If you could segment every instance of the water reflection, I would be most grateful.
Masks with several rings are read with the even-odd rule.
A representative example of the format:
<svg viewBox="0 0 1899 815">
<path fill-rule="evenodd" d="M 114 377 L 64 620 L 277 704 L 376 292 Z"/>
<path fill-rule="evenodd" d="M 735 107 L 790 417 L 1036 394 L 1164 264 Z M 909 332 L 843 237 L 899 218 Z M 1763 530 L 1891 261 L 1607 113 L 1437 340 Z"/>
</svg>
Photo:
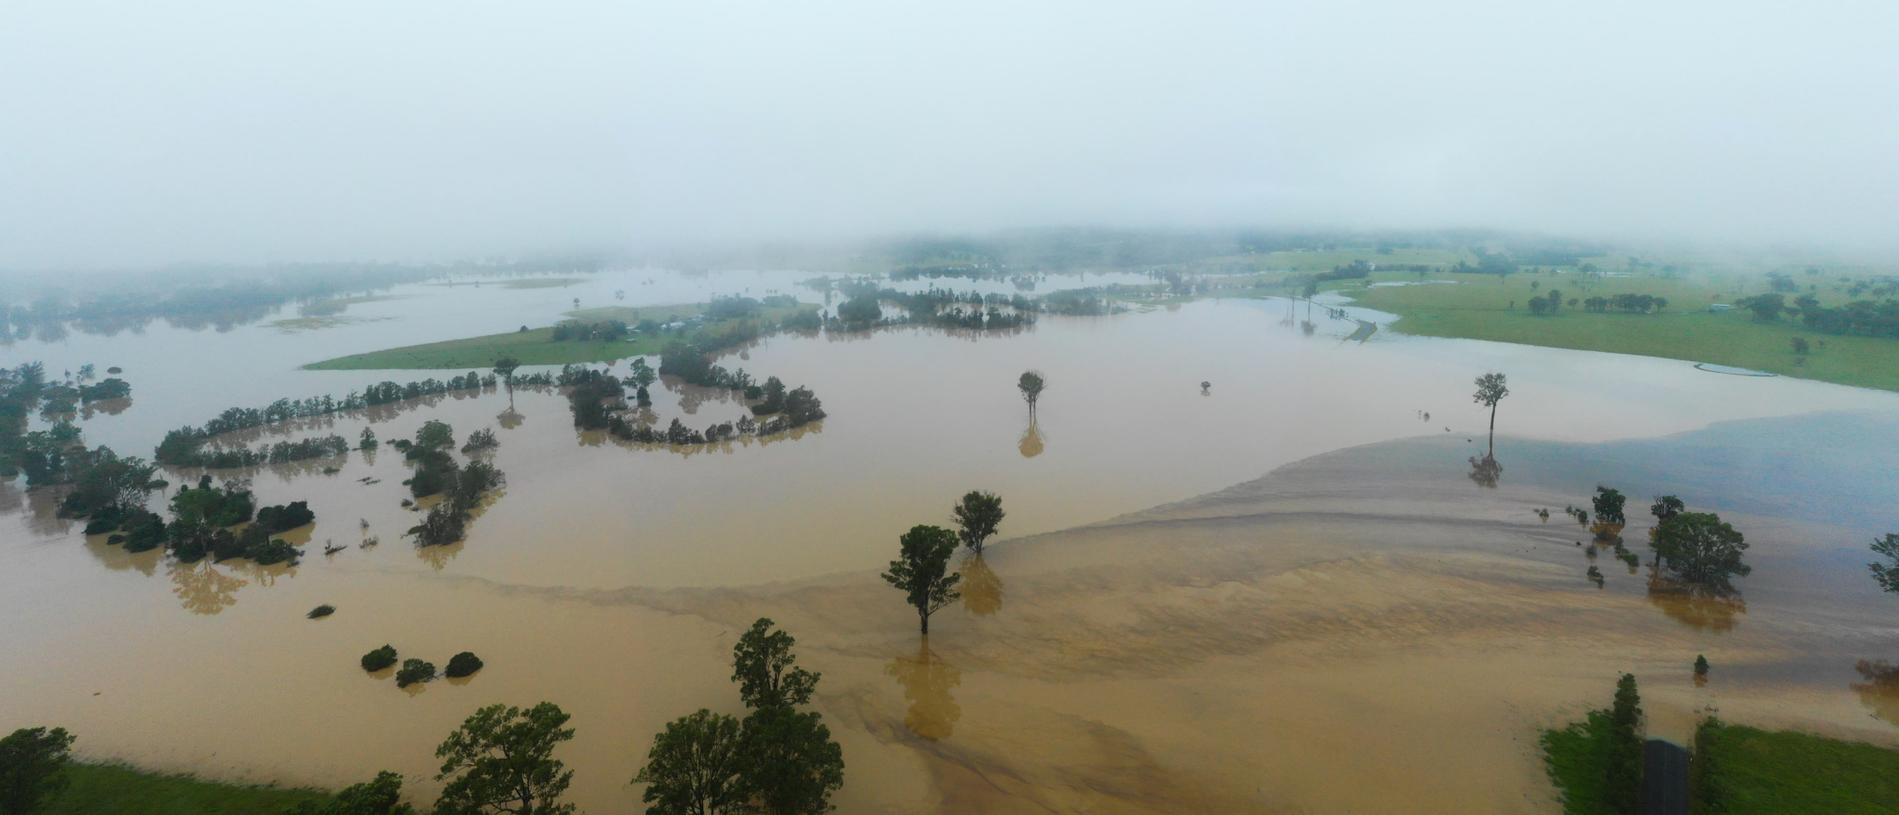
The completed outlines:
<svg viewBox="0 0 1899 815">
<path fill-rule="evenodd" d="M 85 548 L 109 570 L 116 571 L 132 570 L 148 576 L 154 575 L 164 550 L 157 548 L 143 552 L 127 552 L 122 545 L 111 545 L 106 542 L 110 536 L 101 534 L 85 537 Z"/>
<path fill-rule="evenodd" d="M 1480 459 L 1476 457 L 1469 458 L 1471 470 L 1468 475 L 1469 479 L 1481 487 L 1494 489 L 1498 486 L 1503 469 L 1500 463 L 1491 455 L 1487 454 Z"/>
<path fill-rule="evenodd" d="M 524 421 L 525 417 L 519 413 L 510 405 L 509 409 L 497 415 L 496 419 L 501 428 L 511 430 L 520 426 Z"/>
<path fill-rule="evenodd" d="M 174 560 L 167 564 L 168 574 L 174 585 L 173 592 L 187 611 L 202 615 L 214 615 L 236 604 L 236 592 L 249 583 L 245 579 L 225 573 L 207 559 L 193 563 L 185 563 Z"/>
<path fill-rule="evenodd" d="M 1860 660 L 1854 667 L 1864 681 L 1850 684 L 1850 688 L 1859 696 L 1861 703 L 1871 710 L 1875 717 L 1892 724 L 1899 725 L 1899 666 L 1880 660 L 1876 661 Z"/>
<path fill-rule="evenodd" d="M 1041 454 L 1044 449 L 1044 438 L 1039 429 L 1038 425 L 1032 415 L 1030 422 L 1019 441 L 1018 448 L 1023 458 L 1033 458 Z"/>
<path fill-rule="evenodd" d="M 960 671 L 937 657 L 930 649 L 925 637 L 920 642 L 915 656 L 900 656 L 890 662 L 884 670 L 903 687 L 905 699 L 910 703 L 904 724 L 919 737 L 935 741 L 948 737 L 960 715 L 960 708 L 949 692 L 960 684 Z"/>
<path fill-rule="evenodd" d="M 436 571 L 440 571 L 464 549 L 465 539 L 450 544 L 431 546 L 416 546 L 417 557 Z"/>
<path fill-rule="evenodd" d="M 1003 584 L 999 577 L 989 568 L 981 554 L 972 554 L 964 559 L 961 565 L 962 583 L 962 598 L 965 609 L 972 614 L 980 616 L 992 615 L 1001 609 L 1003 595 Z"/>
<path fill-rule="evenodd" d="M 1716 632 L 1730 632 L 1738 623 L 1738 617 L 1746 613 L 1746 601 L 1737 593 L 1725 593 L 1685 586 L 1659 577 L 1651 577 L 1648 584 L 1647 598 L 1668 617 L 1697 630 Z"/>
</svg>

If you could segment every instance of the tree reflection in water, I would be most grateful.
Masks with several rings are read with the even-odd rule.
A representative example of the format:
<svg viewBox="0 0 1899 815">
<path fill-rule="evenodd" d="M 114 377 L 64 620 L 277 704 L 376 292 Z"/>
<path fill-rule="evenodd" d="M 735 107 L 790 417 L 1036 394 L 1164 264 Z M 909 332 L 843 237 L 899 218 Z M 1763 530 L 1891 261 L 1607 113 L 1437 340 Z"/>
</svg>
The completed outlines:
<svg viewBox="0 0 1899 815">
<path fill-rule="evenodd" d="M 1861 703 L 1871 710 L 1875 717 L 1890 723 L 1899 724 L 1899 666 L 1882 660 L 1876 661 L 1860 660 L 1854 667 L 1864 681 L 1848 685 L 1859 696 Z"/>
<path fill-rule="evenodd" d="M 948 737 L 960 715 L 960 708 L 949 692 L 960 684 L 960 671 L 933 655 L 926 638 L 919 643 L 917 655 L 894 658 L 886 667 L 886 673 L 896 679 L 903 688 L 904 696 L 910 704 L 904 724 L 919 737 L 935 741 Z"/>
<path fill-rule="evenodd" d="M 523 424 L 525 417 L 511 407 L 509 409 L 497 415 L 497 421 L 501 428 L 510 430 L 518 427 Z"/>
<path fill-rule="evenodd" d="M 173 560 L 168 564 L 168 573 L 174 585 L 173 592 L 186 610 L 196 614 L 213 615 L 235 604 L 237 591 L 249 582 L 234 575 L 226 574 L 207 559 L 192 563 L 185 563 Z"/>
<path fill-rule="evenodd" d="M 1019 441 L 1018 448 L 1023 458 L 1032 458 L 1041 454 L 1044 449 L 1044 439 L 1034 418 L 1032 416 L 1029 424 Z"/>
<path fill-rule="evenodd" d="M 961 568 L 962 579 L 961 587 L 964 607 L 971 615 L 986 616 L 996 613 L 1002 605 L 1003 584 L 999 577 L 989 568 L 981 555 L 971 554 L 962 561 Z"/>
<path fill-rule="evenodd" d="M 1720 590 L 1672 581 L 1652 573 L 1648 585 L 1648 599 L 1668 617 L 1697 630 L 1724 632 L 1731 630 L 1738 624 L 1738 617 L 1746 613 L 1746 602 L 1738 592 Z"/>
</svg>

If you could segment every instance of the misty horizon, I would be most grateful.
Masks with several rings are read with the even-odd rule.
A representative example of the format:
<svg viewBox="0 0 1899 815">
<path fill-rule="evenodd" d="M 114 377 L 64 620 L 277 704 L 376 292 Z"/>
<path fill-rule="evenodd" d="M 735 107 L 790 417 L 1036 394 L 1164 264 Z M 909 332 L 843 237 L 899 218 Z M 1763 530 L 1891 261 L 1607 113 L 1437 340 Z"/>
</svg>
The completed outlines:
<svg viewBox="0 0 1899 815">
<path fill-rule="evenodd" d="M 0 269 L 152 268 L 181 263 L 413 261 L 541 253 L 592 253 L 636 257 L 668 252 L 1075 226 L 1157 230 L 1503 230 L 1579 239 L 1884 254 L 1899 246 L 1886 222 L 1899 204 L 1899 55 L 1885 45 L 1899 12 L 1875 3 L 1827 3 L 1793 12 L 1756 4 L 1569 4 L 1553 10 L 1471 0 L 1421 9 L 1378 3 L 1310 10 L 1217 4 L 1194 9 L 1093 5 L 902 8 L 886 4 L 668 6 L 260 8 L 241 3 L 174 9 L 67 4 L 0 11 L 0 94 L 10 114 L 0 133 Z"/>
</svg>

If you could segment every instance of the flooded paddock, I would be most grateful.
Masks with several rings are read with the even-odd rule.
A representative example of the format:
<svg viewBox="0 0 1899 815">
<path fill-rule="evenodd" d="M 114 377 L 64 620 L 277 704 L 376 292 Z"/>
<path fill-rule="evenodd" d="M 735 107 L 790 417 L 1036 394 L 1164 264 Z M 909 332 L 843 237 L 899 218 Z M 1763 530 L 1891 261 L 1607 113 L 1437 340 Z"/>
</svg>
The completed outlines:
<svg viewBox="0 0 1899 815">
<path fill-rule="evenodd" d="M 496 390 L 260 432 L 257 440 L 322 435 L 408 437 L 427 419 L 499 431 L 507 488 L 484 504 L 461 545 L 418 550 L 400 535 L 419 515 L 401 506 L 408 469 L 397 450 L 246 472 L 262 505 L 306 499 L 317 515 L 298 567 L 177 563 L 157 552 L 129 554 L 54 516 L 54 495 L 0 484 L 1 727 L 57 722 L 79 734 L 84 755 L 225 778 L 337 786 L 392 768 L 432 795 L 433 745 L 478 705 L 554 701 L 573 714 L 578 736 L 560 754 L 576 771 L 572 799 L 591 813 L 635 810 L 632 776 L 662 723 L 701 707 L 734 710 L 729 647 L 754 617 L 770 616 L 798 637 L 801 662 L 824 674 L 815 702 L 845 751 L 841 811 L 1555 811 L 1535 747 L 1536 731 L 1605 701 L 1615 673 L 1636 670 L 1658 730 L 1712 704 L 1731 717 L 1894 742 L 1887 682 L 1856 671 L 1858 659 L 1899 658 L 1892 606 L 1864 577 L 1864 543 L 1893 524 L 1894 486 L 1874 452 L 1892 447 L 1899 395 L 1785 379 L 1707 376 L 1678 361 L 1377 334 L 1369 343 L 1342 342 L 1358 323 L 1327 319 L 1312 336 L 1284 323 L 1284 301 L 1208 301 L 1102 318 L 1047 318 L 1021 334 L 980 337 L 904 327 L 858 335 L 774 336 L 720 362 L 814 389 L 830 418 L 795 435 L 690 450 L 634 445 L 575 431 L 560 393 L 522 390 L 506 423 L 507 395 Z M 584 290 L 452 287 L 350 308 L 381 319 L 289 334 L 262 325 L 146 340 L 81 336 L 8 348 L 10 363 L 125 365 L 133 406 L 85 421 L 87 441 L 146 456 L 164 431 L 239 406 L 458 372 L 306 372 L 294 366 L 344 353 L 496 330 L 469 322 L 550 322 L 579 295 L 587 307 L 632 284 L 601 280 Z M 1751 542 L 1744 611 L 1653 597 L 1612 558 L 1585 561 L 1586 533 L 1558 512 L 1600 482 L 1623 487 L 1635 519 L 1651 492 L 1671 491 L 1729 517 Z M 1009 516 L 986 558 L 964 563 L 966 595 L 919 641 L 912 612 L 876 577 L 911 524 L 947 522 L 950 503 L 970 488 L 1001 493 Z M 488 665 L 471 679 L 402 689 L 357 667 L 359 655 L 385 643 L 440 664 L 465 649 Z M 1472 377 L 1507 371 L 1512 394 L 1498 409 L 1500 484 L 1485 489 L 1468 478 L 1466 458 L 1482 453 L 1487 412 L 1470 402 Z M 742 412 L 720 393 L 656 386 L 654 414 L 701 427 Z M 783 276 L 653 293 L 651 304 L 793 285 Z M 1033 426 L 1013 380 L 1029 367 L 1049 378 Z M 1702 652 L 1717 666 L 1708 685 L 1695 686 L 1687 667 Z M 1591 562 L 1608 574 L 1600 591 L 1581 576 Z M 1646 554 L 1640 519 L 1624 536 Z M 303 619 L 320 602 L 336 615 Z"/>
</svg>

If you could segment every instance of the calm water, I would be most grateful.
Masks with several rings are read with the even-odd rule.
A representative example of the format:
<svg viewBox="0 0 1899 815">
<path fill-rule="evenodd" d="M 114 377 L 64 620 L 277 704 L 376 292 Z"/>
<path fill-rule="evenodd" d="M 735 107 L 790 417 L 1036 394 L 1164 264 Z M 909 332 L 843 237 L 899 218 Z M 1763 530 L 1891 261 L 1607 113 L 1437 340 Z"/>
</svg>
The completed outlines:
<svg viewBox="0 0 1899 815">
<path fill-rule="evenodd" d="M 374 429 L 384 440 L 408 436 L 429 417 L 451 422 L 458 434 L 496 426 L 509 487 L 474 520 L 464 545 L 419 552 L 399 535 L 418 517 L 399 506 L 407 471 L 398 454 L 350 454 L 333 476 L 308 466 L 251 473 L 261 504 L 307 499 L 318 516 L 302 566 L 263 568 L 240 563 L 183 565 L 85 540 L 77 524 L 52 517 L 52 496 L 0 485 L 1 666 L 15 680 L 0 702 L 0 726 L 56 722 L 76 729 L 90 754 L 234 776 L 329 784 L 361 780 L 383 765 L 421 773 L 434 742 L 479 703 L 555 700 L 577 714 L 577 799 L 596 812 L 629 808 L 628 778 L 657 724 L 701 705 L 730 707 L 722 664 L 735 630 L 714 608 L 813 579 L 873 580 L 911 524 L 946 522 L 950 502 L 973 487 L 1005 496 L 1005 538 L 1056 531 L 1207 493 L 1325 451 L 1424 434 L 1479 446 L 1488 414 L 1469 400 L 1473 376 L 1505 370 L 1513 393 L 1498 410 L 1499 431 L 1561 443 L 1637 439 L 1703 428 L 1712 422 L 1843 409 L 1899 416 L 1899 395 L 1792 380 L 1717 376 L 1684 362 L 1379 334 L 1367 344 L 1341 342 L 1354 323 L 1326 320 L 1312 337 L 1282 323 L 1284 302 L 1216 301 L 1100 318 L 1049 318 L 1017 336 L 976 338 L 913 328 L 853 336 L 773 337 L 722 363 L 813 387 L 831 418 L 795 437 L 682 452 L 633 446 L 574 431 L 561 395 L 518 392 L 519 425 L 501 427 L 504 393 L 456 397 L 387 417 L 348 416 L 267 438 Z M 145 456 L 167 428 L 201 422 L 227 406 L 349 390 L 380 379 L 417 380 L 434 372 L 308 372 L 297 365 L 337 355 L 550 322 L 574 306 L 680 303 L 725 293 L 815 295 L 794 285 L 804 273 L 733 273 L 691 277 L 632 271 L 563 288 L 404 286 L 394 299 L 351 306 L 347 325 L 298 333 L 257 325 L 219 333 L 152 327 L 142 334 L 7 346 L 6 365 L 41 358 L 54 371 L 88 362 L 123 366 L 136 394 L 129 411 L 86 421 L 87 440 Z M 385 642 L 442 664 L 453 651 L 474 649 L 492 666 L 469 682 L 404 693 L 354 667 L 357 655 Z M 912 774 L 876 730 L 839 726 L 854 771 L 846 800 L 898 810 L 888 789 L 859 780 L 858 766 Z M 697 427 L 737 417 L 743 408 L 716 395 L 668 388 L 654 394 L 660 423 L 678 415 Z M 1012 383 L 1024 368 L 1040 369 L 1050 382 L 1033 428 Z M 897 674 L 936 676 L 914 647 Z M 324 601 L 340 608 L 335 618 L 307 623 L 301 613 Z M 887 637 L 904 638 L 914 623 L 892 612 Z M 691 614 L 663 610 L 688 588 L 695 608 Z M 359 518 L 382 544 L 360 549 Z M 328 558 L 317 547 L 328 540 L 350 547 Z"/>
</svg>

